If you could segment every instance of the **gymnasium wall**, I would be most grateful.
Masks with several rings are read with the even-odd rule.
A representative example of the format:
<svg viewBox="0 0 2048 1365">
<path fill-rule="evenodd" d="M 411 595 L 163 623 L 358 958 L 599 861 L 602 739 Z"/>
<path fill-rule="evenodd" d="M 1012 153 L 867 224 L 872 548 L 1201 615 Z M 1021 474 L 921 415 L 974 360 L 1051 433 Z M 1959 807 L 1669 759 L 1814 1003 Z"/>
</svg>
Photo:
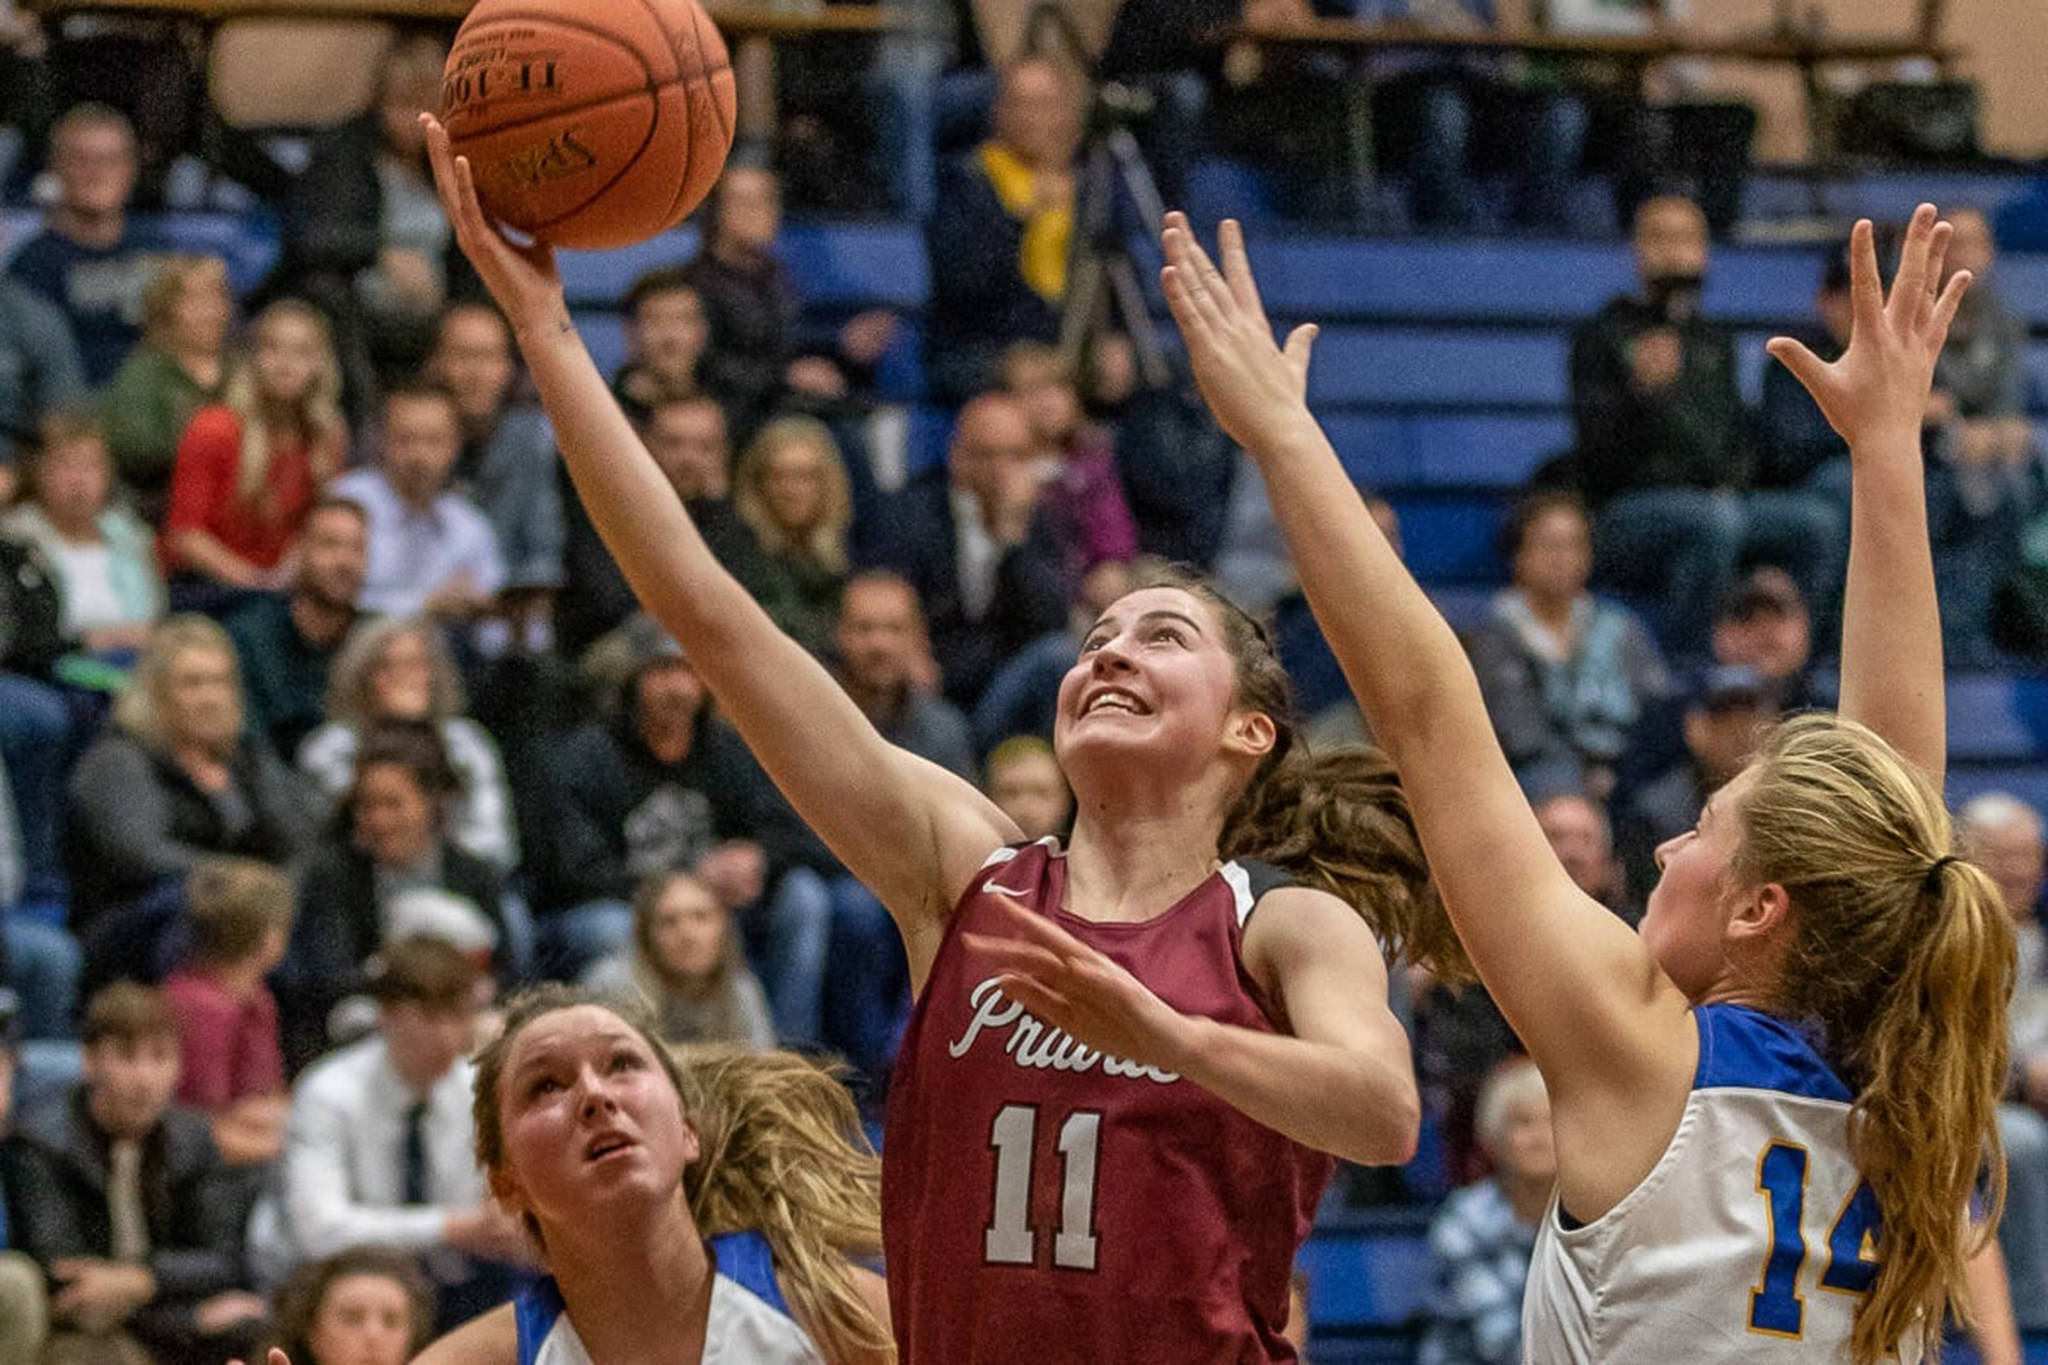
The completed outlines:
<svg viewBox="0 0 2048 1365">
<path fill-rule="evenodd" d="M 1983 137 L 1988 151 L 2015 157 L 2048 157 L 2048 83 L 2041 79 L 2048 66 L 2048 10 L 2041 0 L 1947 0 L 1943 39 L 1968 51 L 1958 71 L 1978 81 L 1982 91 Z M 1713 72 L 1714 84 L 1757 101 L 1765 114 L 1758 154 L 1769 161 L 1796 160 L 1805 154 L 1807 136 L 1796 74 L 1786 70 L 1730 64 Z M 1921 0 L 1794 0 L 1800 14 L 1815 8 L 1824 15 L 1828 33 L 1896 36 L 1916 26 Z M 1695 24 L 1710 32 L 1753 32 L 1774 22 L 1779 0 L 1694 0 L 1691 9 Z"/>
</svg>

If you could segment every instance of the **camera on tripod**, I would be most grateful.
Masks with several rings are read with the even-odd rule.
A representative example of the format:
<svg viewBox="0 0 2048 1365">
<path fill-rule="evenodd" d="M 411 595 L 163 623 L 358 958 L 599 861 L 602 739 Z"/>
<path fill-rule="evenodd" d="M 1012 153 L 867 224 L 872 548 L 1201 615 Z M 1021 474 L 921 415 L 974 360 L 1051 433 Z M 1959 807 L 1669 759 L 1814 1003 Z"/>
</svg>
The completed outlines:
<svg viewBox="0 0 2048 1365">
<path fill-rule="evenodd" d="M 1094 56 L 1069 17 L 1054 0 L 1039 0 L 1025 25 L 1023 52 L 1071 61 L 1091 90 L 1075 184 L 1074 221 L 1059 345 L 1063 355 L 1077 370 L 1098 336 L 1115 331 L 1129 338 L 1140 384 L 1147 388 L 1164 388 L 1172 379 L 1131 248 L 1134 234 L 1156 244 L 1163 228 L 1164 209 L 1157 183 L 1134 132 L 1155 112 L 1154 96 L 1139 87 L 1099 80 Z"/>
</svg>

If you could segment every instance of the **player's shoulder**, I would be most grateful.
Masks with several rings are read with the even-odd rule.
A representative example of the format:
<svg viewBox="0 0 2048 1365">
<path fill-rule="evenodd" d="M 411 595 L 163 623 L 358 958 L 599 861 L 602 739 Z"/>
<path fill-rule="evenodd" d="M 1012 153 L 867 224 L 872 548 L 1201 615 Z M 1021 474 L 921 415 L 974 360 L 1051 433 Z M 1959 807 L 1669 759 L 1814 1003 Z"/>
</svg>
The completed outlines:
<svg viewBox="0 0 2048 1365">
<path fill-rule="evenodd" d="M 1313 925 L 1327 915 L 1338 914 L 1355 918 L 1355 912 L 1338 896 L 1303 882 L 1282 868 L 1255 858 L 1243 857 L 1225 863 L 1218 874 L 1231 890 L 1239 923 L 1249 933 L 1254 924 L 1260 925 L 1262 934 L 1278 926 Z"/>
<path fill-rule="evenodd" d="M 524 1299 L 522 1295 L 522 1301 L 503 1305 L 437 1339 L 414 1359 L 414 1365 L 519 1365 L 519 1316 Z"/>
<path fill-rule="evenodd" d="M 1726 1003 L 1699 1006 L 1692 1011 L 1699 1038 L 1699 1054 L 1692 1086 L 1698 1092 L 1743 1090 L 1775 1092 L 1796 1097 L 1848 1104 L 1855 1097 L 1812 1037 L 1794 1023 L 1746 1006 Z"/>
</svg>

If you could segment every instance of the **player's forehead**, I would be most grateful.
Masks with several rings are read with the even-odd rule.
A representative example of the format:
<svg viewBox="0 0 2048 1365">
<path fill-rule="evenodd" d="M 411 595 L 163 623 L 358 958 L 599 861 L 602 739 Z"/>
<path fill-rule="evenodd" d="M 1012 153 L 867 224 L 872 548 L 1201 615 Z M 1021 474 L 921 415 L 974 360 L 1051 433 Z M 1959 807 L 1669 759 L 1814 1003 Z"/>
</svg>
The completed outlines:
<svg viewBox="0 0 2048 1365">
<path fill-rule="evenodd" d="M 646 1041 L 622 1018 L 602 1006 L 585 1004 L 552 1011 L 530 1021 L 512 1042 L 507 1069 L 512 1074 L 621 1047 L 640 1052 L 649 1051 Z"/>
<path fill-rule="evenodd" d="M 1215 638 L 1221 634 L 1220 623 L 1213 605 L 1187 589 L 1171 585 L 1156 585 L 1136 589 L 1114 600 L 1096 620 L 1092 629 L 1096 631 L 1127 629 L 1148 618 L 1173 617 L 1189 622 L 1203 637 Z"/>
</svg>

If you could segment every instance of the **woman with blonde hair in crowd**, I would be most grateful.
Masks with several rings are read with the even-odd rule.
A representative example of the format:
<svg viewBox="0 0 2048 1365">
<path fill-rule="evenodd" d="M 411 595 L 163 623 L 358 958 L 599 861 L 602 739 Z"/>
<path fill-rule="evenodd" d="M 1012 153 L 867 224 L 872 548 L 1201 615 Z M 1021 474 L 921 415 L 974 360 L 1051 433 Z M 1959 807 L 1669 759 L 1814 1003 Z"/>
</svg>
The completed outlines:
<svg viewBox="0 0 2048 1365">
<path fill-rule="evenodd" d="M 847 534 L 853 517 L 850 485 L 838 447 L 825 423 L 809 417 L 789 416 L 771 421 L 746 445 L 734 477 L 734 507 L 739 518 L 753 534 L 761 551 L 748 585 L 777 625 L 816 654 L 832 632 L 848 570 Z"/>
<path fill-rule="evenodd" d="M 346 793 L 355 779 L 356 757 L 363 731 L 377 721 L 430 721 L 437 729 L 461 784 L 448 831 L 453 842 L 503 875 L 518 863 L 519 849 L 507 778 L 497 743 L 481 725 L 464 714 L 466 705 L 459 673 L 439 628 L 423 618 L 392 617 L 369 620 L 352 630 L 338 655 L 330 676 L 326 723 L 313 730 L 302 743 L 295 760 L 330 807 Z"/>
<path fill-rule="evenodd" d="M 759 1050 L 773 1049 L 776 1041 L 765 993 L 745 960 L 732 913 L 702 881 L 686 871 L 657 874 L 641 884 L 635 896 L 632 941 L 618 953 L 593 964 L 582 976 L 581 985 L 608 998 L 628 1001 L 653 1010 L 660 1035 L 669 1043 L 733 1043 Z"/>
<path fill-rule="evenodd" d="M 72 887 L 71 923 L 85 950 L 88 978 L 84 989 L 123 977 L 155 981 L 169 964 L 160 956 L 170 928 L 183 911 L 184 879 L 208 855 L 246 856 L 279 867 L 290 863 L 313 843 L 314 819 L 302 783 L 273 753 L 246 738 L 236 654 L 222 627 L 207 617 L 189 614 L 169 617 L 155 630 L 114 708 L 112 723 L 80 759 L 71 777 L 66 852 Z"/>
<path fill-rule="evenodd" d="M 144 519 L 155 525 L 164 515 L 178 445 L 193 415 L 203 406 L 221 402 L 231 372 L 229 347 L 234 301 L 226 263 L 217 256 L 178 253 L 163 258 L 142 295 L 143 337 L 101 395 L 101 419 L 116 470 Z"/>
<path fill-rule="evenodd" d="M 240 590 L 282 586 L 287 575 L 286 558 L 321 487 L 341 469 L 346 454 L 346 431 L 340 408 L 340 372 L 328 326 L 317 310 L 295 300 L 281 300 L 259 312 L 251 329 L 251 357 L 229 382 L 220 405 L 199 409 L 179 441 L 163 535 L 165 565 L 174 572 L 173 589 L 190 605 L 218 604 Z"/>
</svg>

